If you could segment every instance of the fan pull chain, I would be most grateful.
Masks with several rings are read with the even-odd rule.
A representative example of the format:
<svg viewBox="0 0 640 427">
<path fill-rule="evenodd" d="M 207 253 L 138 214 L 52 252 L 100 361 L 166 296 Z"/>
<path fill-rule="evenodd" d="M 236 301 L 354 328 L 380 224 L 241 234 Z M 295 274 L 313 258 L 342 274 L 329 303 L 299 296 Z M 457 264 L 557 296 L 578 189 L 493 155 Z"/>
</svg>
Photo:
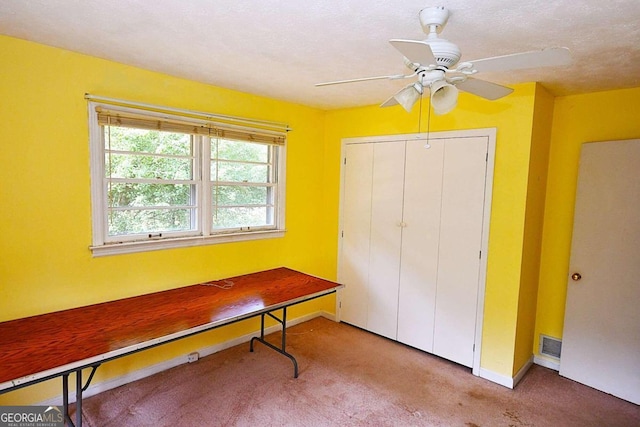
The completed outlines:
<svg viewBox="0 0 640 427">
<path fill-rule="evenodd" d="M 419 111 L 418 130 L 418 134 L 421 133 L 421 129 L 422 113 L 422 109 L 423 97 L 421 94 L 419 104 Z"/>
<path fill-rule="evenodd" d="M 427 115 L 428 115 L 427 132 L 427 136 L 426 143 L 424 147 L 424 148 L 429 149 L 430 147 L 429 139 L 430 137 L 430 128 L 431 112 L 432 108 L 431 107 L 431 97 L 429 97 L 429 103 Z"/>
</svg>

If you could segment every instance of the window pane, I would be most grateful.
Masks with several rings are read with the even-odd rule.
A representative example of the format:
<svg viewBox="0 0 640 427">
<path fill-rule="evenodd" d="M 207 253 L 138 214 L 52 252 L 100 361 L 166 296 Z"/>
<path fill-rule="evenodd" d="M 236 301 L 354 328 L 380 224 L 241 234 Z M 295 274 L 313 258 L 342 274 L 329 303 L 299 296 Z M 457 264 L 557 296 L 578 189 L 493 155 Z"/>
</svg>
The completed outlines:
<svg viewBox="0 0 640 427">
<path fill-rule="evenodd" d="M 238 182 L 261 183 L 265 183 L 269 182 L 269 166 L 265 164 L 253 164 L 233 162 L 227 162 L 222 161 L 218 162 L 212 162 L 211 169 L 211 180 L 214 181 Z"/>
<path fill-rule="evenodd" d="M 186 184 L 151 184 L 129 183 L 112 183 L 107 187 L 108 195 L 108 203 L 109 207 L 133 207 L 156 206 L 180 206 L 193 204 L 192 196 L 195 192 L 195 186 Z"/>
<path fill-rule="evenodd" d="M 264 144 L 258 144 L 241 141 L 218 139 L 212 139 L 212 158 L 215 159 L 234 160 L 267 163 L 269 158 L 269 146 Z"/>
<path fill-rule="evenodd" d="M 214 210 L 213 217 L 213 223 L 212 225 L 214 229 L 227 228 L 236 228 L 258 226 L 273 225 L 273 207 L 260 206 L 262 207 L 234 207 L 228 208 L 220 207 Z"/>
<path fill-rule="evenodd" d="M 148 153 L 191 156 L 192 152 L 191 136 L 183 133 L 176 133 L 112 126 L 105 126 L 105 148 L 109 150 L 126 151 Z"/>
<path fill-rule="evenodd" d="M 162 157 L 131 154 L 111 153 L 105 153 L 105 172 L 107 177 L 120 178 L 162 179 L 167 180 L 188 180 L 192 179 L 192 158 L 186 158 Z"/>
<path fill-rule="evenodd" d="M 267 187 L 239 186 L 217 186 L 212 189 L 212 199 L 213 205 L 233 206 L 236 205 L 264 205 L 268 204 L 268 199 L 267 199 L 269 192 Z"/>
<path fill-rule="evenodd" d="M 191 223 L 192 213 L 192 209 L 155 209 L 151 210 L 121 210 L 109 212 L 108 219 L 108 233 L 112 236 L 117 235 L 155 233 L 170 231 L 187 231 L 195 228 Z"/>
</svg>

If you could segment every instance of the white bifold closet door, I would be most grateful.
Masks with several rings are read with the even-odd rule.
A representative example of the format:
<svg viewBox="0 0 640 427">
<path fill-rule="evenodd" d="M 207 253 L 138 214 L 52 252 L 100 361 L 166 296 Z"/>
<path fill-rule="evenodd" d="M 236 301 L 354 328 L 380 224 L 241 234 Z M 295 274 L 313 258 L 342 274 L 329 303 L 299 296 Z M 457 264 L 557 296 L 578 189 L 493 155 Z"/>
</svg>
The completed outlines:
<svg viewBox="0 0 640 427">
<path fill-rule="evenodd" d="M 467 366 L 473 365 L 482 236 L 486 164 L 488 140 L 485 136 L 430 140 L 428 147 L 425 140 L 345 144 L 346 163 L 343 176 L 342 225 L 342 238 L 339 265 L 339 280 L 346 285 L 341 295 L 340 319 L 349 323 Z"/>
<path fill-rule="evenodd" d="M 472 366 L 473 361 L 480 272 L 480 253 L 482 245 L 483 215 L 487 149 L 487 138 L 457 138 L 446 141 L 443 178 L 437 289 L 436 296 L 433 353 L 466 366 Z"/>
<path fill-rule="evenodd" d="M 403 200 L 404 163 L 405 157 L 404 142 L 387 142 L 373 144 L 373 179 L 372 186 L 371 215 L 369 283 L 369 306 L 366 329 L 388 338 L 396 339 L 398 308 L 398 280 L 400 272 L 400 259 Z"/>
<path fill-rule="evenodd" d="M 473 362 L 482 234 L 487 145 L 487 138 L 454 138 L 430 141 L 430 148 L 425 148 L 425 141 L 407 141 L 404 196 L 404 213 L 398 319 L 398 341 L 435 354 L 466 366 L 472 366 Z"/>
<path fill-rule="evenodd" d="M 442 187 L 442 174 L 444 154 L 444 141 L 440 140 L 431 141 L 427 149 L 425 140 L 407 142 L 404 195 L 405 202 L 404 217 L 405 229 L 402 238 L 402 253 L 399 298 L 398 327 L 398 341 L 428 352 L 433 353 L 434 323 L 436 296 L 436 284 L 438 272 Z"/>
<path fill-rule="evenodd" d="M 368 287 L 369 273 L 369 256 L 371 221 L 371 204 L 372 196 L 371 191 L 373 176 L 373 144 L 353 144 L 345 146 L 345 157 L 349 162 L 349 167 L 344 169 L 342 216 L 342 230 L 340 264 L 340 282 L 350 284 L 341 291 L 342 300 L 346 303 L 341 303 L 340 312 L 341 319 L 355 326 L 366 329 L 369 297 Z"/>
<path fill-rule="evenodd" d="M 375 144 L 355 144 L 346 146 L 346 157 L 349 163 L 344 175 L 343 232 L 342 252 L 340 264 L 342 282 L 351 284 L 343 290 L 342 299 L 347 302 L 341 308 L 341 318 L 347 322 L 389 338 L 396 339 L 398 304 L 398 282 L 400 258 L 402 204 L 402 188 L 404 176 L 404 143 L 391 142 Z"/>
</svg>

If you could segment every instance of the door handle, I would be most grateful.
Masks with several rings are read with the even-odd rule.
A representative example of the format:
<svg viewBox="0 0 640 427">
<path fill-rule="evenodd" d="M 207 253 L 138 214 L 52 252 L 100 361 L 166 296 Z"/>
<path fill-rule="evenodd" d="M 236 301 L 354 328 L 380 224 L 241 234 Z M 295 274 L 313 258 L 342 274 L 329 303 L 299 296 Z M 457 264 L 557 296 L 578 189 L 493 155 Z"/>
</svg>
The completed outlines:
<svg viewBox="0 0 640 427">
<path fill-rule="evenodd" d="M 577 281 L 581 280 L 582 277 L 580 273 L 579 273 L 576 272 L 571 275 L 571 279 L 574 281 Z"/>
</svg>

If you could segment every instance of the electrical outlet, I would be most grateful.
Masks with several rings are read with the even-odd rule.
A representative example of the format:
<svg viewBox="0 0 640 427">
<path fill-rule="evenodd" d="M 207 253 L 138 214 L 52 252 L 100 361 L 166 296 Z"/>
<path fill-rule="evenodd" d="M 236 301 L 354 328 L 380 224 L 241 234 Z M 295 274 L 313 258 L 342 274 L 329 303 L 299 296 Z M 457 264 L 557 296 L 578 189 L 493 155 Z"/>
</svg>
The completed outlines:
<svg viewBox="0 0 640 427">
<path fill-rule="evenodd" d="M 197 361 L 199 358 L 199 353 L 197 352 L 193 352 L 189 354 L 188 353 L 187 359 L 188 363 L 191 363 Z"/>
</svg>

